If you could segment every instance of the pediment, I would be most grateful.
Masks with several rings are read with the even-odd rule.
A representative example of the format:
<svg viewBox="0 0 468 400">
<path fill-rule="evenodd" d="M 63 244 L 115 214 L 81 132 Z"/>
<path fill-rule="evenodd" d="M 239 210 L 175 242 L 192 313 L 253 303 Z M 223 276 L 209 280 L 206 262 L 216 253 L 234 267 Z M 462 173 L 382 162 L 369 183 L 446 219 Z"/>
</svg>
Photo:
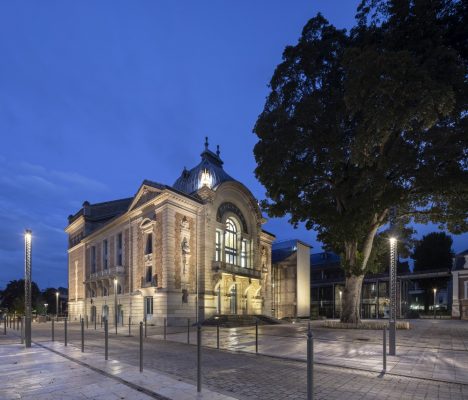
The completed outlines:
<svg viewBox="0 0 468 400">
<path fill-rule="evenodd" d="M 155 198 L 161 193 L 161 189 L 159 189 L 143 184 L 138 191 L 133 200 L 129 208 L 129 211 L 133 210 L 141 206 L 151 200 Z"/>
</svg>

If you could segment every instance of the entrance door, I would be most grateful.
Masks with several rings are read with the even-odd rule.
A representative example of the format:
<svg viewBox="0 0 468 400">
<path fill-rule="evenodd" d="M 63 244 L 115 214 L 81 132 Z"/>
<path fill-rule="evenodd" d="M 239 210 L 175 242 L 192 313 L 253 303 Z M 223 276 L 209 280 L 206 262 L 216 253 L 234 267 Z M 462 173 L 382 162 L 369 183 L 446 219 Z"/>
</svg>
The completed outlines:
<svg viewBox="0 0 468 400">
<path fill-rule="evenodd" d="M 145 316 L 146 320 L 151 320 L 153 315 L 153 297 L 151 296 L 147 296 L 149 297 L 145 297 L 144 302 L 144 306 Z"/>
</svg>

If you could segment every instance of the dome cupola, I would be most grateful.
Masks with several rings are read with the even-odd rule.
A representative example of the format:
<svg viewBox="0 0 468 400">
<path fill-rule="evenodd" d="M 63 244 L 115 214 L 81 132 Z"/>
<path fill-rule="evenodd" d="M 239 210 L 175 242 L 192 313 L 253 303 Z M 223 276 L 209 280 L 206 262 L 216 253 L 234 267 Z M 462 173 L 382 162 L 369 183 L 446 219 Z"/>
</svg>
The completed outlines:
<svg viewBox="0 0 468 400">
<path fill-rule="evenodd" d="M 209 149 L 208 139 L 206 136 L 205 141 L 205 148 L 201 155 L 201 162 L 196 166 L 190 170 L 188 170 L 184 167 L 181 175 L 176 181 L 173 186 L 173 188 L 182 192 L 189 194 L 196 192 L 205 186 L 214 189 L 223 182 L 228 181 L 234 181 L 234 179 L 225 172 L 223 168 L 223 162 L 220 157 L 219 145 L 217 148 L 216 154 Z"/>
</svg>

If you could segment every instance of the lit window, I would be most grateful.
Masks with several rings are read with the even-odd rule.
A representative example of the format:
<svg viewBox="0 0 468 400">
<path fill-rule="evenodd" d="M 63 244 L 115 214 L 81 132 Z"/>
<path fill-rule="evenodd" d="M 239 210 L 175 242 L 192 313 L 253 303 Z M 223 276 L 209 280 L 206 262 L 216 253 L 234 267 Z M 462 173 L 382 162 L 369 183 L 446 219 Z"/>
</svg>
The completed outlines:
<svg viewBox="0 0 468 400">
<path fill-rule="evenodd" d="M 241 243 L 241 267 L 247 268 L 248 266 L 248 256 L 247 258 L 248 252 L 248 243 L 246 239 L 243 239 Z"/>
<path fill-rule="evenodd" d="M 226 221 L 225 242 L 225 259 L 226 263 L 237 265 L 237 255 L 238 251 L 237 238 L 237 227 L 232 219 L 228 218 Z"/>
<path fill-rule="evenodd" d="M 220 261 L 221 259 L 221 231 L 217 230 L 216 229 L 215 254 L 215 261 Z"/>
<path fill-rule="evenodd" d="M 206 186 L 210 188 L 212 187 L 212 177 L 208 169 L 204 169 L 201 173 L 200 175 L 199 182 L 199 189 L 203 187 L 204 186 Z"/>
</svg>

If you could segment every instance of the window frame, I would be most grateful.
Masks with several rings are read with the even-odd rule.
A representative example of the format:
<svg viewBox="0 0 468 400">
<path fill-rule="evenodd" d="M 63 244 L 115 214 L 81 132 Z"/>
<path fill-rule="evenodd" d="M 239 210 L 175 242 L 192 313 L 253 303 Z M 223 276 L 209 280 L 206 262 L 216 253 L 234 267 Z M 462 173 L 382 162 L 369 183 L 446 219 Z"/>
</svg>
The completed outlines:
<svg viewBox="0 0 468 400">
<path fill-rule="evenodd" d="M 118 266 L 122 266 L 123 264 L 123 234 L 124 233 L 120 232 L 115 236 L 115 251 L 115 255 L 116 265 Z"/>
<path fill-rule="evenodd" d="M 103 270 L 107 270 L 109 266 L 109 262 L 108 245 L 108 240 L 106 239 L 104 239 L 102 243 L 103 243 L 102 248 L 102 254 L 103 266 Z"/>
</svg>

